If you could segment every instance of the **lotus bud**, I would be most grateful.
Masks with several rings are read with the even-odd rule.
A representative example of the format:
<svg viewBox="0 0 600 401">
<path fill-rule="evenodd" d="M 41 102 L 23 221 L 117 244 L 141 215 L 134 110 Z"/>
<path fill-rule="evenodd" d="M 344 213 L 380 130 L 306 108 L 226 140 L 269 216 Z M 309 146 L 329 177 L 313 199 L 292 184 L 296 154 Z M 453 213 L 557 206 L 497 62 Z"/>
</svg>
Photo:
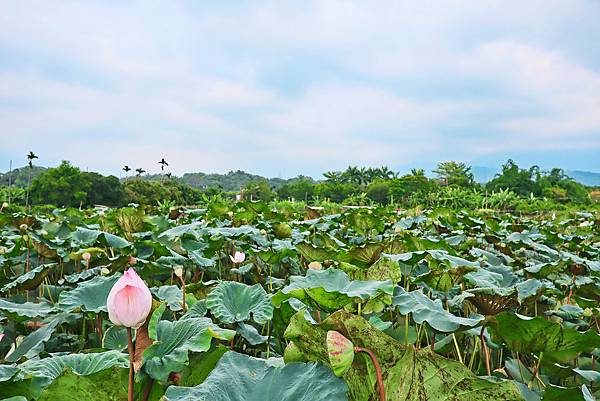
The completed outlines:
<svg viewBox="0 0 600 401">
<path fill-rule="evenodd" d="M 22 231 L 26 231 L 28 229 L 28 225 L 26 224 L 21 224 L 19 227 L 20 230 Z"/>
<path fill-rule="evenodd" d="M 3 254 L 5 254 L 7 252 L 7 248 L 2 246 L 1 248 L 0 246 L 0 255 Z"/>
<path fill-rule="evenodd" d="M 91 258 L 91 254 L 88 252 L 84 252 L 82 255 L 82 259 L 88 262 L 89 262 Z"/>
<path fill-rule="evenodd" d="M 230 259 L 233 263 L 238 264 L 244 262 L 246 256 L 244 252 L 242 252 L 236 251 L 234 255 L 230 255 Z"/>
<path fill-rule="evenodd" d="M 593 311 L 589 308 L 585 308 L 583 312 L 583 316 L 588 317 L 594 316 L 593 315 Z"/>
<path fill-rule="evenodd" d="M 317 261 L 314 261 L 309 263 L 308 268 L 312 270 L 322 270 L 322 268 L 323 268 L 321 263 Z"/>
<path fill-rule="evenodd" d="M 183 268 L 181 266 L 177 266 L 174 270 L 174 273 L 177 277 L 182 278 L 183 276 Z"/>
<path fill-rule="evenodd" d="M 400 226 L 396 226 L 394 229 L 394 231 L 397 235 L 398 234 L 402 232 L 402 228 Z"/>
<path fill-rule="evenodd" d="M 102 269 L 101 267 L 100 273 L 102 276 L 106 276 L 106 275 L 110 274 L 110 270 L 108 268 L 104 267 Z"/>
<path fill-rule="evenodd" d="M 260 232 L 261 235 L 266 236 L 267 234 L 266 230 L 265 229 L 261 229 Z"/>
<path fill-rule="evenodd" d="M 129 264 L 131 265 L 135 265 L 137 263 L 137 259 L 135 257 L 131 256 L 129 260 Z"/>
<path fill-rule="evenodd" d="M 142 279 L 138 275 L 133 268 L 129 268 L 124 274 L 113 286 L 108 296 L 107 303 L 109 318 L 114 324 L 132 328 L 138 328 L 143 325 L 150 312 L 152 304 L 152 297 L 148 288 Z"/>
<path fill-rule="evenodd" d="M 9 206 L 8 202 L 3 202 L 2 207 L 2 209 L 6 208 L 10 207 Z"/>
<path fill-rule="evenodd" d="M 227 214 L 229 218 L 232 218 L 234 215 L 235 214 L 231 211 L 230 210 Z"/>
</svg>

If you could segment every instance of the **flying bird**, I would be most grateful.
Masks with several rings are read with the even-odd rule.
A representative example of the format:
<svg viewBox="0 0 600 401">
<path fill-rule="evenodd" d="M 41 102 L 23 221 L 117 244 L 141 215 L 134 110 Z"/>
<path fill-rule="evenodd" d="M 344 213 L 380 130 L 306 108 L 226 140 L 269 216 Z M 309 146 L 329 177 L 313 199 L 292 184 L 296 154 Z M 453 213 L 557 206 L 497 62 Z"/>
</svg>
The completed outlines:
<svg viewBox="0 0 600 401">
<path fill-rule="evenodd" d="M 165 160 L 163 157 L 158 163 L 161 164 L 161 170 L 164 171 L 164 167 L 169 165 Z"/>
<path fill-rule="evenodd" d="M 142 168 L 138 168 L 134 171 L 136 171 L 138 177 L 142 175 L 141 174 L 145 173 L 147 171 Z"/>
</svg>

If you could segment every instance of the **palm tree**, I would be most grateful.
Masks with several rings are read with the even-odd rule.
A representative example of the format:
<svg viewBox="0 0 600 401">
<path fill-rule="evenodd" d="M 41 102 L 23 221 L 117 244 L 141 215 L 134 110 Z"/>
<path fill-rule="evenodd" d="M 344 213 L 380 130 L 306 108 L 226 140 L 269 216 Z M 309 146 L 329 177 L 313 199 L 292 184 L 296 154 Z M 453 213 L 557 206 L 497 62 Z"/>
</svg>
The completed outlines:
<svg viewBox="0 0 600 401">
<path fill-rule="evenodd" d="M 131 170 L 131 168 L 127 165 L 125 165 L 122 170 L 126 171 L 125 172 L 125 179 L 127 180 L 129 170 L 130 172 Z"/>
<path fill-rule="evenodd" d="M 169 165 L 165 160 L 163 157 L 158 163 L 161 164 L 161 171 L 165 172 L 164 171 L 164 167 Z"/>
<path fill-rule="evenodd" d="M 424 177 L 425 175 L 425 170 L 421 168 L 412 168 L 411 171 L 411 175 L 420 177 Z"/>
<path fill-rule="evenodd" d="M 161 166 L 161 174 L 162 172 L 161 183 L 164 179 L 164 170 L 165 166 L 166 166 L 170 165 L 165 161 L 164 157 L 158 162 Z"/>
<path fill-rule="evenodd" d="M 383 166 L 378 169 L 380 178 L 387 179 L 395 178 L 394 177 L 394 172 L 390 170 L 387 166 Z"/>
<path fill-rule="evenodd" d="M 28 207 L 29 195 L 31 183 L 31 176 L 33 165 L 33 160 L 38 158 L 37 154 L 36 156 L 31 150 L 27 156 L 29 169 L 28 174 L 28 187 L 26 197 L 26 207 Z"/>
<path fill-rule="evenodd" d="M 136 173 L 137 177 L 139 177 L 144 173 L 147 171 L 142 168 L 138 168 L 135 170 L 137 174 Z"/>
<path fill-rule="evenodd" d="M 337 182 L 341 179 L 341 173 L 338 171 L 331 171 L 323 173 L 323 175 L 328 181 Z"/>
<path fill-rule="evenodd" d="M 29 167 L 32 168 L 33 166 L 32 161 L 33 163 L 33 160 L 38 158 L 37 154 L 36 156 L 31 150 L 27 156 Z"/>
<path fill-rule="evenodd" d="M 359 168 L 355 166 L 349 166 L 344 172 L 342 175 L 344 180 L 349 182 L 360 183 L 361 178 L 360 177 L 361 173 Z"/>
</svg>

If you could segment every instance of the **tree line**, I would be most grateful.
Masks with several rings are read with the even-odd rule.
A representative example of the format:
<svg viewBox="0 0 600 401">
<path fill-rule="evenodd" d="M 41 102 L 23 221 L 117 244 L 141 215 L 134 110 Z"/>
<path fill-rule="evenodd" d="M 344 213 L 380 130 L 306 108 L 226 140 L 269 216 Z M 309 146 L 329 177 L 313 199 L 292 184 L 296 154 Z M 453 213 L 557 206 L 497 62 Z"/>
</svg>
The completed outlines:
<svg viewBox="0 0 600 401">
<path fill-rule="evenodd" d="M 241 172 L 233 172 L 225 176 L 238 179 L 244 175 L 253 178 L 236 190 L 225 189 L 216 182 L 203 188 L 195 188 L 183 182 L 181 178 L 161 175 L 129 178 L 125 180 L 112 176 L 104 176 L 95 172 L 85 172 L 65 161 L 56 167 L 42 170 L 36 169 L 36 173 L 29 186 L 0 186 L 0 200 L 6 201 L 9 191 L 13 202 L 23 204 L 28 197 L 33 205 L 51 204 L 56 206 L 83 207 L 102 205 L 117 207 L 132 203 L 155 206 L 166 202 L 181 205 L 191 205 L 200 203 L 208 196 L 218 195 L 233 198 L 237 195 L 250 200 L 287 200 L 304 201 L 309 203 L 330 202 L 362 205 L 367 204 L 392 204 L 410 207 L 426 206 L 514 208 L 520 206 L 534 208 L 555 208 L 568 204 L 587 205 L 600 201 L 600 192 L 586 187 L 567 176 L 563 170 L 556 168 L 544 172 L 539 167 L 521 168 L 513 160 L 508 160 L 494 179 L 485 184 L 476 183 L 470 166 L 460 162 L 450 161 L 440 163 L 433 171 L 435 178 L 427 177 L 423 169 L 413 169 L 410 173 L 402 175 L 384 166 L 376 168 L 349 167 L 343 171 L 328 171 L 323 174 L 323 180 L 316 181 L 309 177 L 301 176 L 287 180 L 269 180 Z M 24 171 L 19 171 L 14 180 L 21 184 L 25 183 Z"/>
</svg>

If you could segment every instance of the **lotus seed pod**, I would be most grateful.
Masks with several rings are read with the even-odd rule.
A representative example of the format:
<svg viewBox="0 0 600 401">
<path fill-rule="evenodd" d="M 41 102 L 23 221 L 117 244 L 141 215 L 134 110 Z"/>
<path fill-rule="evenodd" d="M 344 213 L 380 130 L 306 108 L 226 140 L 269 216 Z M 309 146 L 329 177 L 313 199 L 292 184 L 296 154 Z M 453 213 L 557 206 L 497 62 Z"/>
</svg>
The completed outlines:
<svg viewBox="0 0 600 401">
<path fill-rule="evenodd" d="M 309 263 L 308 268 L 312 270 L 322 270 L 322 268 L 323 268 L 321 263 L 317 261 L 314 261 Z"/>
<path fill-rule="evenodd" d="M 4 208 L 8 208 L 9 206 L 8 202 L 3 202 L 2 206 L 3 210 Z"/>
<path fill-rule="evenodd" d="M 110 270 L 108 268 L 104 267 L 102 268 L 101 268 L 100 272 L 102 276 L 106 276 L 106 275 L 110 274 Z"/>
<path fill-rule="evenodd" d="M 588 317 L 594 316 L 593 315 L 593 313 L 591 309 L 590 308 L 586 308 L 583 312 L 583 316 Z"/>
<path fill-rule="evenodd" d="M 267 234 L 266 230 L 265 229 L 261 229 L 260 232 L 261 235 L 266 236 Z"/>
<path fill-rule="evenodd" d="M 22 231 L 26 231 L 28 229 L 28 225 L 26 224 L 21 224 L 19 227 L 20 230 Z"/>
<path fill-rule="evenodd" d="M 0 247 L 0 255 L 3 254 L 5 254 L 7 252 L 7 248 L 5 247 Z"/>
<path fill-rule="evenodd" d="M 402 232 L 402 228 L 399 226 L 397 226 L 394 228 L 394 232 L 397 234 Z"/>
</svg>

